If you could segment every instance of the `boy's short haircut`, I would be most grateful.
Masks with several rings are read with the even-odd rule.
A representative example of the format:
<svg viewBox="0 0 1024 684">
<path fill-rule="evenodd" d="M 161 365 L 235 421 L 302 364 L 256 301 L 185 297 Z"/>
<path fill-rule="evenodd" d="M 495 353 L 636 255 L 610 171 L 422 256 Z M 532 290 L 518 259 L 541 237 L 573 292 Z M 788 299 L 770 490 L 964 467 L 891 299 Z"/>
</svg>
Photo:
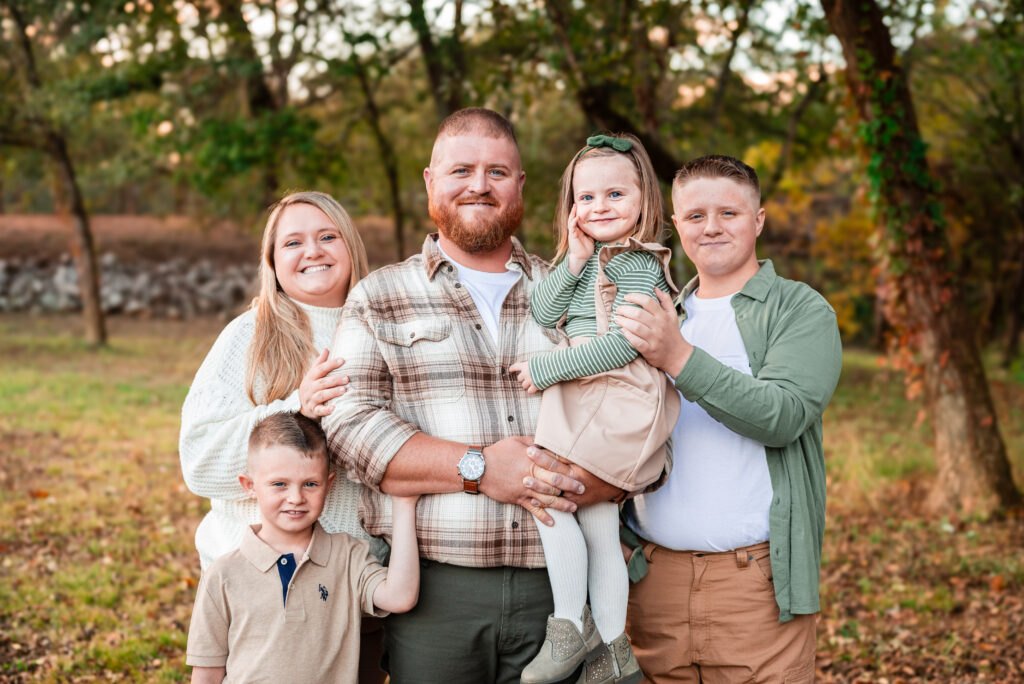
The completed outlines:
<svg viewBox="0 0 1024 684">
<path fill-rule="evenodd" d="M 488 137 L 508 139 L 518 148 L 518 143 L 511 122 L 500 114 L 492 110 L 480 107 L 471 107 L 457 110 L 443 120 L 438 129 L 437 138 L 448 136 L 456 136 L 473 133 L 478 133 Z"/>
<path fill-rule="evenodd" d="M 704 178 L 706 179 L 725 178 L 747 186 L 755 191 L 759 205 L 761 200 L 760 186 L 756 171 L 751 167 L 738 159 L 723 155 L 707 155 L 688 161 L 676 172 L 673 182 L 673 191 L 681 188 L 691 181 Z"/>
<path fill-rule="evenodd" d="M 329 461 L 326 438 L 319 424 L 298 412 L 283 412 L 270 415 L 256 423 L 250 435 L 248 449 L 250 454 L 257 449 L 273 446 L 286 446 L 299 452 L 304 456 L 310 458 L 324 457 Z"/>
</svg>

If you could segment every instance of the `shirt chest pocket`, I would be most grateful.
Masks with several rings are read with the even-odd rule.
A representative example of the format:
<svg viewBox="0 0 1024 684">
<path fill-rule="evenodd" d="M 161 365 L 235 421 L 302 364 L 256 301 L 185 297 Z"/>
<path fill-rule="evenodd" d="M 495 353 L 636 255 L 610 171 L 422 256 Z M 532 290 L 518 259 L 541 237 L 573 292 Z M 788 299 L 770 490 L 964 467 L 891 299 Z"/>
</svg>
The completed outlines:
<svg viewBox="0 0 1024 684">
<path fill-rule="evenodd" d="M 380 350 L 391 372 L 392 377 L 393 403 L 410 405 L 456 401 L 465 395 L 467 381 L 457 336 L 450 319 L 420 319 L 403 323 L 382 322 L 377 325 L 375 334 L 380 344 Z"/>
</svg>

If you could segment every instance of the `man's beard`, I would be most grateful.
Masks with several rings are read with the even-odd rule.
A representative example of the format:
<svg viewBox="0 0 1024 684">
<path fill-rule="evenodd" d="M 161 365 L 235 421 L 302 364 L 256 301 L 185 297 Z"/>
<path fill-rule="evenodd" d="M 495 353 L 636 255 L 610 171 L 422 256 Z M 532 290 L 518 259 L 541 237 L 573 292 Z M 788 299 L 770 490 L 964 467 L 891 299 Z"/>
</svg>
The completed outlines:
<svg viewBox="0 0 1024 684">
<path fill-rule="evenodd" d="M 460 249 L 469 254 L 487 253 L 494 251 L 503 246 L 506 242 L 518 229 L 521 224 L 524 210 L 521 196 L 490 219 L 475 219 L 468 226 L 457 210 L 457 204 L 437 205 L 431 198 L 428 202 L 428 213 L 442 235 Z M 494 201 L 488 197 L 486 201 Z"/>
</svg>

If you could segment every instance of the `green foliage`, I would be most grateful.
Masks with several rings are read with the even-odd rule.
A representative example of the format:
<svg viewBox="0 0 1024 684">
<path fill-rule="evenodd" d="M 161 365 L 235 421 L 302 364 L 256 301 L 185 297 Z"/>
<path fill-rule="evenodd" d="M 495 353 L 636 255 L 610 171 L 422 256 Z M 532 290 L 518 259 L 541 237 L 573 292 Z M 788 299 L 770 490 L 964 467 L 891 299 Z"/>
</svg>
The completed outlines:
<svg viewBox="0 0 1024 684">
<path fill-rule="evenodd" d="M 253 171 L 276 166 L 284 160 L 298 161 L 314 153 L 318 123 L 312 118 L 289 108 L 281 111 L 261 113 L 258 117 L 238 118 L 209 118 L 201 122 L 189 135 L 179 142 L 179 150 L 186 159 L 190 156 L 191 178 L 200 190 L 209 195 L 215 195 L 232 181 Z"/>
<path fill-rule="evenodd" d="M 967 304 L 984 323 L 981 334 L 994 334 L 1011 315 L 1017 265 L 1024 262 L 1024 153 L 1020 152 L 1019 74 L 1024 71 L 1024 21 L 1014 5 L 980 5 L 954 23 L 940 6 L 899 2 L 885 4 L 901 72 L 875 74 L 868 60 L 861 69 L 872 98 L 869 119 L 855 128 L 822 13 L 815 2 L 777 8 L 749 2 L 546 2 L 461 3 L 461 21 L 455 25 L 455 3 L 371 4 L 332 0 L 297 3 L 130 3 L 101 0 L 87 4 L 7 1 L 25 15 L 41 85 L 31 86 L 9 9 L 0 9 L 4 21 L 0 46 L 0 185 L 5 211 L 46 211 L 52 179 L 36 151 L 44 139 L 33 122 L 45 121 L 67 135 L 90 210 L 107 213 L 187 213 L 230 217 L 247 224 L 286 189 L 315 187 L 336 194 L 355 214 L 390 214 L 389 166 L 374 135 L 382 130 L 396 153 L 397 195 L 414 234 L 427 229 L 422 176 L 441 101 L 492 107 L 509 115 L 517 126 L 528 176 L 524 236 L 528 245 L 548 255 L 557 179 L 582 139 L 603 127 L 641 132 L 669 161 L 663 180 L 685 159 L 711 151 L 743 156 L 756 166 L 770 204 L 771 241 L 761 250 L 841 300 L 850 322 L 844 333 L 872 338 L 874 300 L 861 246 L 847 251 L 840 234 L 859 235 L 863 199 L 879 207 L 886 192 L 920 192 L 929 196 L 920 217 L 908 216 L 901 202 L 888 203 L 880 218 L 894 244 L 917 246 L 905 230 L 918 217 L 935 228 L 922 233 L 921 250 L 933 250 L 944 227 L 951 240 L 950 263 L 967 287 Z M 896 95 L 906 72 L 923 135 L 911 140 L 898 124 L 904 106 Z M 440 93 L 432 85 L 424 38 L 442 72 Z M 886 257 L 894 273 L 913 268 L 897 250 Z M 376 129 L 371 122 L 360 69 L 376 104 Z M 873 151 L 858 161 L 856 141 Z M 855 196 L 840 212 L 833 205 Z"/>
</svg>

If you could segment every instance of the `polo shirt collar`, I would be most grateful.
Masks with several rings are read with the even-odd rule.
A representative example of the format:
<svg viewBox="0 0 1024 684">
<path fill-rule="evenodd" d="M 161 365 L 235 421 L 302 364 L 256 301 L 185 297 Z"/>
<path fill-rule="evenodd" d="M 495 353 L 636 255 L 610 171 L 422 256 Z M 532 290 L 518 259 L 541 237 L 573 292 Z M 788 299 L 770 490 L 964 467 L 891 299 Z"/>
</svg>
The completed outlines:
<svg viewBox="0 0 1024 684">
<path fill-rule="evenodd" d="M 428 280 L 432 280 L 442 265 L 449 263 L 449 259 L 442 253 L 437 242 L 439 234 L 435 232 L 427 236 L 421 253 L 423 257 L 425 268 L 425 273 Z M 506 263 L 506 269 L 520 271 L 528 278 L 532 280 L 532 268 L 529 256 L 518 240 L 514 235 L 511 239 L 512 243 L 512 251 L 509 259 Z"/>
<path fill-rule="evenodd" d="M 266 572 L 275 566 L 282 554 L 258 537 L 256 533 L 261 526 L 257 524 L 248 526 L 243 536 L 239 549 L 245 558 L 260 572 Z M 329 534 L 322 530 L 319 524 L 314 524 L 312 538 L 306 552 L 310 561 L 320 566 L 327 565 L 330 555 L 332 542 Z"/>
<path fill-rule="evenodd" d="M 757 301 L 764 302 L 777 276 L 770 259 L 759 260 L 759 270 L 741 289 L 738 293 Z M 677 309 L 681 306 L 685 300 L 699 285 L 699 277 L 696 276 L 689 281 L 675 301 Z"/>
<path fill-rule="evenodd" d="M 331 554 L 332 540 L 330 534 L 323 530 L 317 522 L 313 529 L 313 535 L 309 546 L 306 553 L 310 561 L 317 565 L 322 567 L 327 565 Z"/>
</svg>

